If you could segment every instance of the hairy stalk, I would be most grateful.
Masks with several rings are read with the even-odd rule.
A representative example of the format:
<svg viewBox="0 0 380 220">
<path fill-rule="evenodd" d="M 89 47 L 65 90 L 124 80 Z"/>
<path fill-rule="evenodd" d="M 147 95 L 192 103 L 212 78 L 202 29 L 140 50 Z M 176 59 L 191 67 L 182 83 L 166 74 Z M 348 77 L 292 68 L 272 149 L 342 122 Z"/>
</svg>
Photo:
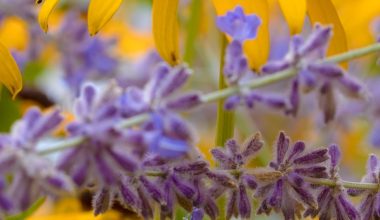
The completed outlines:
<svg viewBox="0 0 380 220">
<path fill-rule="evenodd" d="M 272 84 L 294 77 L 297 73 L 296 69 L 288 69 L 276 73 L 249 81 L 239 86 L 230 87 L 203 95 L 201 98 L 202 103 L 208 103 L 217 101 L 238 93 L 241 89 L 245 88 L 249 88 L 251 89 L 263 87 Z M 375 44 L 336 55 L 321 60 L 318 62 L 325 63 L 338 63 L 346 61 L 380 51 L 380 43 Z M 78 144 L 85 139 L 79 137 L 74 139 L 68 139 L 57 144 L 49 149 L 42 151 L 41 150 L 41 154 L 48 154 L 63 150 L 70 147 Z M 134 126 L 139 124 L 149 119 L 149 113 L 144 113 L 124 120 L 117 124 L 117 127 L 125 128 Z M 68 141 L 70 143 L 64 143 Z"/>
</svg>

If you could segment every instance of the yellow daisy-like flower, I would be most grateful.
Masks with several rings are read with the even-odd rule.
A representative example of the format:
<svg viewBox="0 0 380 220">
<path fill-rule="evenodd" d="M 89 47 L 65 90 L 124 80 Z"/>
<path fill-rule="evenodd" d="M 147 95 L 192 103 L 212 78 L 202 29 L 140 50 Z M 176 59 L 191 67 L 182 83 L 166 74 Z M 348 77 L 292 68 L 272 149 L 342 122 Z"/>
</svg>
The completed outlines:
<svg viewBox="0 0 380 220">
<path fill-rule="evenodd" d="M 116 12 L 120 6 L 123 0 L 90 0 L 88 11 L 88 27 L 90 35 L 95 35 L 112 17 Z M 59 2 L 59 0 L 36 0 L 37 5 L 38 4 L 42 3 L 38 18 L 39 23 L 42 29 L 46 32 L 48 31 L 48 19 L 52 12 Z"/>
</svg>

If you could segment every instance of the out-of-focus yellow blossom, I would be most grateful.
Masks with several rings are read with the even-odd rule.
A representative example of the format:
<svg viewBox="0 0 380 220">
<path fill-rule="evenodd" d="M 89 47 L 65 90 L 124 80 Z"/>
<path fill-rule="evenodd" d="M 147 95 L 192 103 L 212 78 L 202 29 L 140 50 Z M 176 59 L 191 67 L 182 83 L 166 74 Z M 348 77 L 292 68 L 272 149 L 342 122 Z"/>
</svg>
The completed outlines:
<svg viewBox="0 0 380 220">
<path fill-rule="evenodd" d="M 155 43 L 157 50 L 163 59 L 169 63 L 173 65 L 177 64 L 179 61 L 179 31 L 177 13 L 178 8 L 179 0 L 154 0 L 153 3 L 152 19 L 153 25 L 153 32 Z"/>
<path fill-rule="evenodd" d="M 75 220 L 110 220 L 135 219 L 139 218 L 130 217 L 132 218 L 123 217 L 122 214 L 115 211 L 109 211 L 102 215 L 95 217 L 92 211 L 83 211 L 80 203 L 77 199 L 73 198 L 65 198 L 53 203 L 47 201 L 44 205 L 40 207 L 38 211 L 31 217 L 28 218 L 28 220 L 68 220 L 66 219 Z"/>
<path fill-rule="evenodd" d="M 21 51 L 25 49 L 29 43 L 29 34 L 27 30 L 27 25 L 22 19 L 15 17 L 8 17 L 3 20 L 1 25 L 0 28 L 0 40 L 7 48 L 11 49 L 15 49 Z"/>
<path fill-rule="evenodd" d="M 17 65 L 16 61 L 14 59 L 8 49 L 4 44 L 0 42 L 0 81 L 11 93 L 13 98 L 21 91 L 22 87 L 22 77 Z"/>
<path fill-rule="evenodd" d="M 153 38 L 151 34 L 152 33 L 138 32 L 121 20 L 117 20 L 115 19 L 110 22 L 104 29 L 104 36 L 109 37 L 116 37 L 118 41 L 117 42 L 118 46 L 116 47 L 118 54 L 122 56 L 126 56 L 130 58 L 137 58 L 144 54 L 148 51 L 154 47 Z"/>
<path fill-rule="evenodd" d="M 106 0 L 108 1 L 100 0 L 91 0 L 88 9 L 88 24 L 90 35 L 94 35 L 109 21 L 121 5 L 122 0 Z M 40 25 L 42 29 L 46 32 L 48 31 L 48 21 L 51 14 L 59 2 L 59 0 L 45 0 L 42 5 L 39 13 L 38 20 Z M 38 3 L 42 1 L 37 1 Z"/>
<path fill-rule="evenodd" d="M 342 128 L 338 130 L 339 143 L 337 144 L 341 147 L 342 155 L 342 164 L 350 170 L 354 170 L 357 174 L 361 174 L 365 172 L 365 165 L 367 160 L 370 153 L 376 153 L 374 148 L 368 147 L 368 137 L 370 126 L 367 121 L 363 121 L 358 119 L 359 120 L 354 120 L 348 128 Z"/>
</svg>

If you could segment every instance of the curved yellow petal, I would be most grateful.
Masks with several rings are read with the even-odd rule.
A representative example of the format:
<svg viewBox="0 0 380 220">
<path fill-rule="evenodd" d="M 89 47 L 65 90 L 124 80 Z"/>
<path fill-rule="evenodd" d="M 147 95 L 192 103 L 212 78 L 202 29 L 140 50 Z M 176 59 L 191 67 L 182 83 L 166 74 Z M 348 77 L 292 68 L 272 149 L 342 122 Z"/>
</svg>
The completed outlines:
<svg viewBox="0 0 380 220">
<path fill-rule="evenodd" d="M 48 30 L 48 20 L 50 15 L 56 6 L 59 0 L 45 0 L 41 7 L 40 11 L 38 15 L 38 21 L 40 25 L 44 32 L 47 32 Z"/>
<path fill-rule="evenodd" d="M 158 52 L 165 61 L 172 65 L 178 64 L 179 60 L 179 31 L 177 13 L 179 0 L 153 0 L 152 18 L 153 28 L 153 34 L 156 47 Z"/>
<path fill-rule="evenodd" d="M 7 48 L 0 41 L 0 83 L 4 84 L 6 87 L 11 93 L 13 98 L 21 91 L 22 87 L 22 77 L 17 65 L 15 61 Z"/>
<path fill-rule="evenodd" d="M 88 9 L 88 29 L 91 36 L 97 34 L 102 27 L 109 21 L 119 8 L 122 2 L 122 0 L 90 0 L 90 1 Z"/>
<path fill-rule="evenodd" d="M 290 31 L 292 34 L 296 34 L 302 31 L 306 15 L 307 6 L 306 4 L 306 0 L 279 0 L 280 7 L 289 26 Z"/>
<path fill-rule="evenodd" d="M 319 23 L 327 25 L 333 25 L 333 35 L 328 52 L 329 55 L 340 53 L 344 52 L 348 50 L 347 38 L 346 33 L 334 4 L 329 0 L 307 0 L 307 8 L 309 16 L 313 24 L 315 23 Z"/>
<path fill-rule="evenodd" d="M 259 16 L 262 22 L 258 30 L 258 33 L 256 39 L 246 41 L 244 44 L 244 49 L 246 54 L 247 54 L 250 65 L 253 69 L 258 70 L 264 64 L 265 64 L 269 56 L 270 47 L 269 26 L 269 5 L 268 0 L 213 0 L 216 10 L 218 15 L 224 15 L 228 11 L 233 9 L 239 5 L 244 9 L 245 13 L 253 13 Z"/>
</svg>

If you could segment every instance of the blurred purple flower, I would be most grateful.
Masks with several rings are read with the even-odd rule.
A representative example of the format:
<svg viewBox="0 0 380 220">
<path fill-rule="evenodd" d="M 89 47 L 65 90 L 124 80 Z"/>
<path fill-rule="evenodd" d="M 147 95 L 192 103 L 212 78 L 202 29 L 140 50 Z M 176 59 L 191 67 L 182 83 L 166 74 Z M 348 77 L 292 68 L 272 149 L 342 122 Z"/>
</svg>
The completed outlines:
<svg viewBox="0 0 380 220">
<path fill-rule="evenodd" d="M 332 219 L 338 219 L 359 220 L 360 216 L 359 212 L 355 209 L 354 205 L 348 200 L 347 191 L 339 184 L 340 178 L 338 172 L 338 165 L 340 160 L 341 154 L 338 146 L 333 144 L 329 148 L 328 152 L 330 157 L 329 178 L 335 181 L 336 185 L 331 187 L 327 186 L 323 186 L 319 187 L 320 191 L 317 198 L 318 203 L 318 207 L 311 207 L 305 211 L 304 215 L 305 219 L 308 216 L 314 217 L 319 216 L 319 218 L 323 220 Z"/>
<path fill-rule="evenodd" d="M 320 63 L 319 60 L 325 57 L 328 44 L 332 34 L 332 27 L 324 27 L 316 25 L 311 35 L 306 40 L 299 36 L 295 36 L 291 42 L 290 48 L 287 54 L 282 60 L 268 62 L 262 69 L 262 73 L 273 74 L 288 69 L 293 68 L 299 72 L 292 87 L 290 101 L 291 106 L 287 109 L 288 114 L 296 115 L 298 111 L 301 96 L 298 94 L 302 91 L 306 93 L 312 91 L 318 90 L 319 107 L 323 111 L 324 119 L 326 123 L 334 119 L 336 111 L 336 105 L 335 90 L 339 90 L 344 95 L 351 98 L 366 98 L 366 92 L 363 86 L 353 78 L 344 73 L 344 70 L 336 64 L 324 63 Z"/>
<path fill-rule="evenodd" d="M 327 177 L 326 168 L 322 163 L 328 159 L 327 153 L 327 149 L 316 149 L 310 152 L 305 153 L 305 144 L 302 142 L 296 142 L 290 149 L 290 139 L 281 132 L 277 140 L 275 158 L 269 165 L 274 172 L 279 172 L 280 175 L 276 175 L 268 178 L 260 184 L 256 192 L 255 196 L 261 199 L 261 204 L 258 210 L 258 214 L 264 213 L 269 214 L 273 208 L 277 212 L 281 211 L 283 214 L 285 219 L 294 219 L 296 216 L 300 218 L 305 207 L 310 207 L 317 208 L 317 204 L 308 183 L 304 181 L 304 177 L 322 178 Z"/>
<path fill-rule="evenodd" d="M 62 117 L 57 109 L 43 115 L 38 108 L 31 108 L 24 116 L 23 118 L 15 123 L 10 134 L 4 134 L 0 136 L 0 173 L 3 175 L 12 175 L 12 179 L 9 183 L 9 186 L 5 186 L 5 182 L 1 183 L 0 208 L 12 213 L 16 213 L 25 210 L 36 201 L 39 197 L 49 195 L 57 196 L 65 192 L 73 192 L 74 188 L 70 178 L 62 172 L 56 169 L 51 161 L 37 153 L 37 144 L 46 136 L 52 133 L 60 124 Z M 7 203 L 7 200 L 3 193 L 11 198 L 11 203 Z"/>
<path fill-rule="evenodd" d="M 377 190 L 365 190 L 349 189 L 348 194 L 352 196 L 356 196 L 361 195 L 363 199 L 358 209 L 362 220 L 372 220 L 380 218 L 380 192 Z M 361 182 L 365 183 L 369 183 L 380 184 L 380 162 L 377 156 L 373 154 L 371 154 L 368 160 L 367 165 L 367 171 L 366 175 L 362 178 Z"/>
<path fill-rule="evenodd" d="M 246 15 L 244 12 L 242 7 L 237 6 L 234 11 L 230 11 L 224 16 L 219 16 L 217 19 L 217 25 L 219 29 L 229 35 L 235 40 L 242 42 L 245 40 L 256 38 L 257 30 L 261 22 L 258 16 L 254 15 Z"/>
</svg>

